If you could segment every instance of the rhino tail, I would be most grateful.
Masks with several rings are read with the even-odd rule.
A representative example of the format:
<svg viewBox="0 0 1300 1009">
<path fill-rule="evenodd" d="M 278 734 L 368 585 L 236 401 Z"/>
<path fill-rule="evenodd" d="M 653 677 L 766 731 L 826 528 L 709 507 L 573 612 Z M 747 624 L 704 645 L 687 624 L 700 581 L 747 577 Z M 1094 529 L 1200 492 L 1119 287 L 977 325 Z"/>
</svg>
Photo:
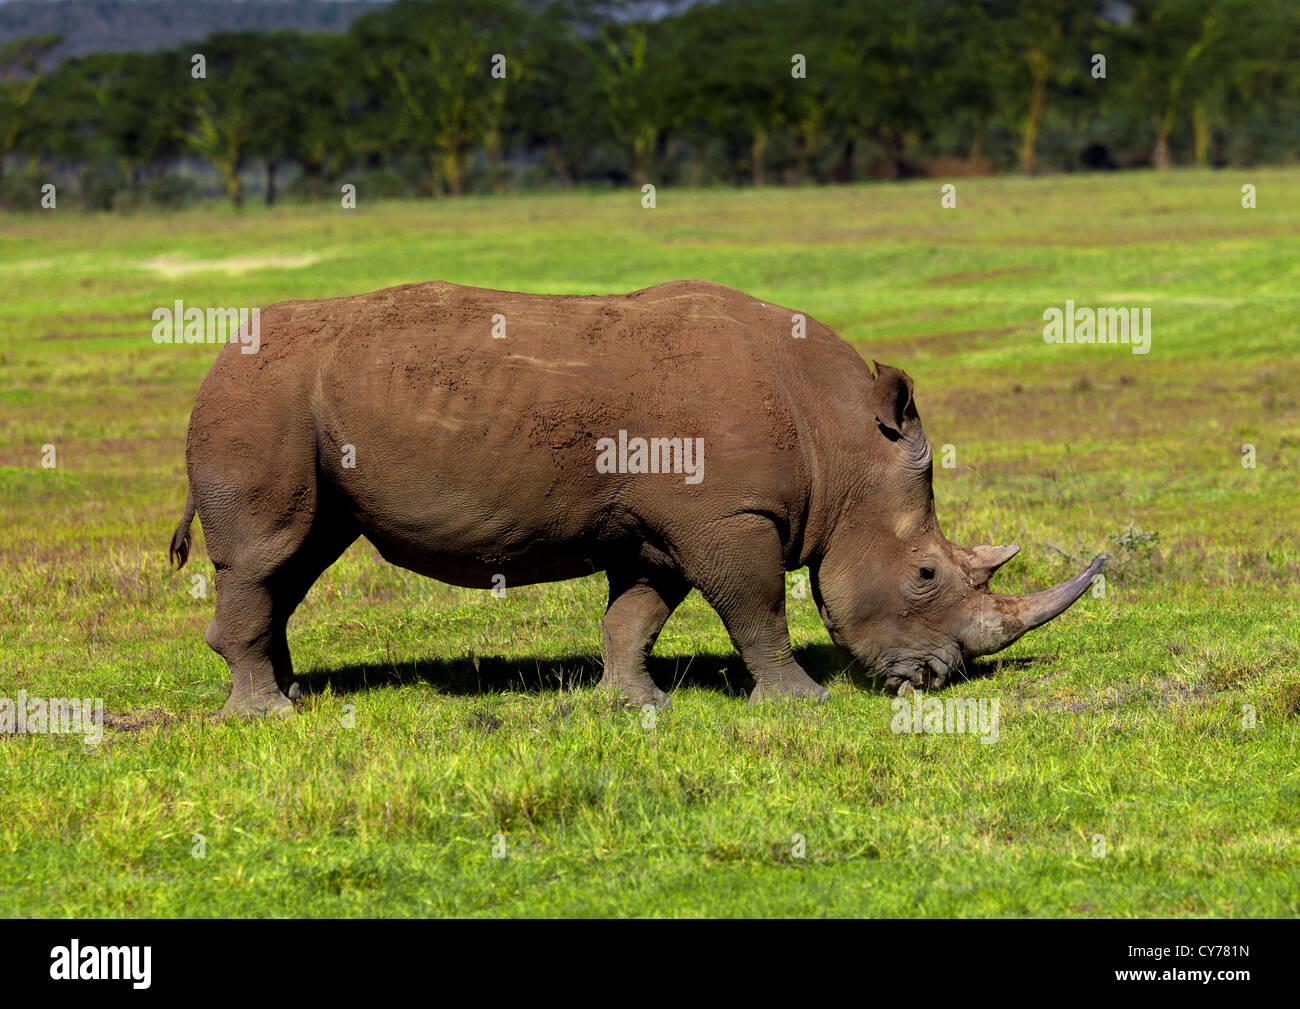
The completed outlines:
<svg viewBox="0 0 1300 1009">
<path fill-rule="evenodd" d="M 191 527 L 196 511 L 196 507 L 192 491 L 188 489 L 184 513 L 172 537 L 169 550 L 169 560 L 178 570 L 184 566 L 188 558 L 191 540 Z"/>
</svg>

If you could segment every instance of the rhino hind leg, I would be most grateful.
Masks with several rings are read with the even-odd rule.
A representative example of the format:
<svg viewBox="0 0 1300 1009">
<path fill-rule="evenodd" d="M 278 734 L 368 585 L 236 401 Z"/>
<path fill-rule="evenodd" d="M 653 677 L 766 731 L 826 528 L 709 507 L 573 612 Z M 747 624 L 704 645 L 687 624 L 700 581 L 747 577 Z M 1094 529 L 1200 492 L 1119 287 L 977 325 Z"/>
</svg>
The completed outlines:
<svg viewBox="0 0 1300 1009">
<path fill-rule="evenodd" d="M 273 602 L 271 654 L 273 672 L 280 692 L 292 701 L 301 697 L 301 686 L 295 678 L 287 636 L 288 621 L 311 587 L 319 578 L 360 535 L 354 519 L 341 511 L 320 511 L 308 537 L 286 564 L 268 582 Z"/>
<path fill-rule="evenodd" d="M 793 658 L 785 612 L 785 567 L 780 538 L 771 520 L 754 513 L 724 519 L 713 527 L 707 551 L 687 574 L 719 615 L 755 683 L 748 703 L 786 698 L 825 701 L 831 692 L 809 677 Z"/>
<path fill-rule="evenodd" d="M 259 579 L 237 569 L 217 569 L 217 599 L 214 618 L 204 635 L 207 643 L 225 659 L 231 674 L 231 693 L 217 717 L 222 718 L 269 715 L 288 716 L 293 712 L 292 702 L 281 692 L 277 683 L 272 656 L 274 602 L 270 592 Z"/>
<path fill-rule="evenodd" d="M 320 574 L 336 560 L 358 535 L 353 519 L 319 508 L 313 516 L 295 524 L 306 529 L 300 536 L 293 536 L 294 524 L 259 536 L 246 530 L 238 551 L 217 562 L 215 615 L 205 635 L 208 644 L 223 657 L 229 666 L 233 688 L 218 718 L 292 715 L 292 698 L 298 695 L 287 638 L 287 621 Z"/>
<path fill-rule="evenodd" d="M 664 571 L 633 573 L 621 570 L 609 570 L 609 603 L 604 617 L 602 634 L 605 671 L 599 686 L 622 699 L 629 708 L 639 708 L 650 705 L 663 710 L 670 706 L 669 696 L 654 684 L 647 670 L 647 661 L 661 630 L 671 614 L 689 592 L 690 585 L 678 575 Z"/>
</svg>

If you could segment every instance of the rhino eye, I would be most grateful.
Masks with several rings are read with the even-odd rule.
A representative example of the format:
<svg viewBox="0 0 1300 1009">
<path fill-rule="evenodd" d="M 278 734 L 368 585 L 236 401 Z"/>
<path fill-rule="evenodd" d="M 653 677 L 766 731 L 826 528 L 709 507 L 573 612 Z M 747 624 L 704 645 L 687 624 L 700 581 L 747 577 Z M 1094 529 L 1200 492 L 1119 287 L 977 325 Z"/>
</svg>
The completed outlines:
<svg viewBox="0 0 1300 1009">
<path fill-rule="evenodd" d="M 922 567 L 919 572 L 920 576 L 923 580 L 930 580 L 934 578 L 935 574 L 935 569 L 928 567 Z"/>
</svg>

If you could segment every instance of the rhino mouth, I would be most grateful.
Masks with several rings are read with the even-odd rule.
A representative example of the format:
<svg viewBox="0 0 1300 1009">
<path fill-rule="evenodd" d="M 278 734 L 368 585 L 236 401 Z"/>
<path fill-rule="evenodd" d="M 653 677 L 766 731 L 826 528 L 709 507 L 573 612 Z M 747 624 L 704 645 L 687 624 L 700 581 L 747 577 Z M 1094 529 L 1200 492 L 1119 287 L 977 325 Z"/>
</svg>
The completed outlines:
<svg viewBox="0 0 1300 1009">
<path fill-rule="evenodd" d="M 892 663 L 883 673 L 883 686 L 887 693 L 907 693 L 914 689 L 931 690 L 940 688 L 948 682 L 956 666 L 960 665 L 960 659 L 951 663 L 938 656 L 922 660 L 909 660 Z"/>
</svg>

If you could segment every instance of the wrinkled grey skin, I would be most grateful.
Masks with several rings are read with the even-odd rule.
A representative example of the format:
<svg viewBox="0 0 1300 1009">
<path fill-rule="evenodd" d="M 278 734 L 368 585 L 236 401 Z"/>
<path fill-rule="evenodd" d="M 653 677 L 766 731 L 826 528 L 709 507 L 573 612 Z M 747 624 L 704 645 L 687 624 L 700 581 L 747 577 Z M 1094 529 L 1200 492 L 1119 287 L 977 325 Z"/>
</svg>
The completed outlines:
<svg viewBox="0 0 1300 1009">
<path fill-rule="evenodd" d="M 809 566 L 818 607 L 833 639 L 890 685 L 941 686 L 963 659 L 994 652 L 1061 612 L 1085 591 L 1101 561 L 1062 586 L 1022 598 L 991 594 L 987 579 L 1017 548 L 959 547 L 943 538 L 933 509 L 930 451 L 905 373 L 880 364 L 875 372 L 829 328 L 808 318 L 804 339 L 791 335 L 795 313 L 718 285 L 687 280 L 618 296 L 560 297 L 488 291 L 432 282 L 328 301 L 283 303 L 263 311 L 260 351 L 244 355 L 235 342 L 222 349 L 199 390 L 186 442 L 190 497 L 172 543 L 172 557 L 184 564 L 196 510 L 216 572 L 216 609 L 205 639 L 229 664 L 233 687 L 223 715 L 288 714 L 296 691 L 286 634 L 287 621 L 311 584 L 361 535 L 391 562 L 456 585 L 489 588 L 500 575 L 508 587 L 607 572 L 610 598 L 603 622 L 604 687 L 633 705 L 669 703 L 647 673 L 646 660 L 666 619 L 694 587 L 718 613 L 756 683 L 750 699 L 828 697 L 792 657 L 785 616 L 785 571 Z M 597 441 L 627 437 L 702 438 L 704 476 L 695 484 L 674 473 L 597 472 Z M 505 317 L 506 339 L 491 336 L 497 316 Z"/>
</svg>

